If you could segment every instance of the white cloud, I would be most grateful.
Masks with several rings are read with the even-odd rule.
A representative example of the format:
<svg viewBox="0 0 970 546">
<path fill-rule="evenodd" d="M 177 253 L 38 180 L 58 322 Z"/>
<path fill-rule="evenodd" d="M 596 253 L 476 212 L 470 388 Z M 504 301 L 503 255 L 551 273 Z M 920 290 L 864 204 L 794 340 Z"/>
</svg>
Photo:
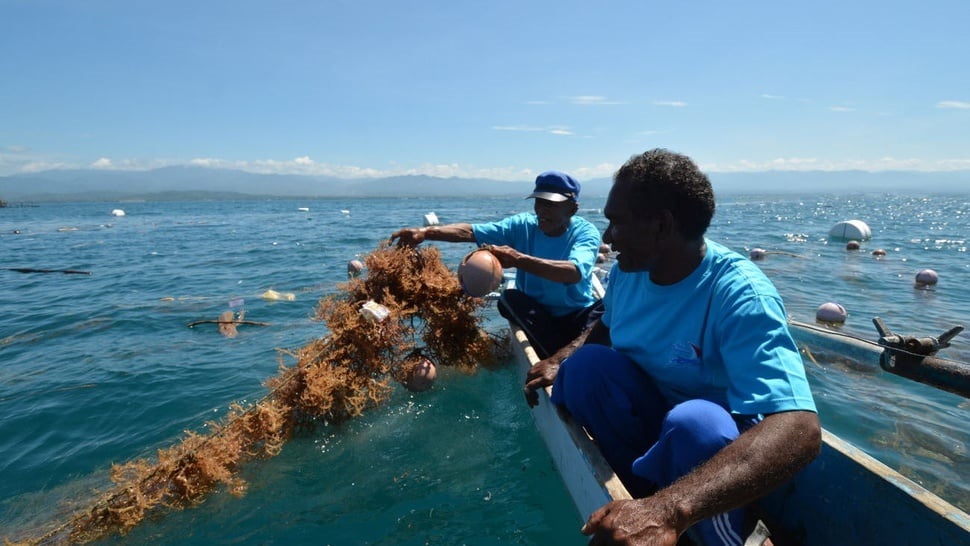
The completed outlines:
<svg viewBox="0 0 970 546">
<path fill-rule="evenodd" d="M 580 180 L 588 180 L 600 178 L 611 178 L 619 167 L 619 165 L 612 163 L 601 163 L 591 167 L 580 167 L 572 170 L 569 172 Z"/>
<path fill-rule="evenodd" d="M 94 169 L 111 169 L 113 166 L 112 161 L 108 158 L 102 157 L 92 163 L 91 163 L 90 167 Z"/>
<path fill-rule="evenodd" d="M 652 103 L 656 106 L 677 107 L 686 107 L 687 103 L 683 101 L 655 101 Z"/>
<path fill-rule="evenodd" d="M 29 162 L 24 164 L 20 167 L 20 171 L 27 173 L 39 172 L 48 170 L 63 169 L 71 167 L 65 163 L 55 162 L 47 162 L 37 161 L 35 162 Z"/>
<path fill-rule="evenodd" d="M 564 135 L 569 136 L 574 134 L 567 126 L 552 126 L 542 127 L 522 125 L 512 125 L 510 126 L 492 126 L 492 129 L 498 131 L 521 132 L 542 132 L 560 136 Z"/>
<path fill-rule="evenodd" d="M 861 159 L 829 160 L 817 158 L 789 157 L 764 160 L 752 160 L 744 159 L 727 163 L 707 163 L 702 166 L 703 170 L 713 172 L 751 172 L 777 170 L 782 171 L 840 171 L 844 170 L 879 171 L 901 170 L 931 172 L 963 170 L 970 169 L 970 158 L 963 159 L 959 158 L 935 160 L 912 158 L 883 157 L 875 159 Z"/>
<path fill-rule="evenodd" d="M 970 109 L 970 102 L 964 101 L 944 100 L 946 101 L 941 101 L 936 104 L 936 108 L 947 109 Z"/>
<path fill-rule="evenodd" d="M 856 110 L 853 108 L 841 106 L 831 106 L 827 109 L 834 112 L 851 112 Z"/>
<path fill-rule="evenodd" d="M 26 152 L 30 150 L 25 146 L 16 145 L 12 145 L 5 148 L 7 152 L 18 154 Z"/>
<path fill-rule="evenodd" d="M 570 103 L 580 105 L 614 105 L 623 104 L 623 102 L 614 100 L 610 100 L 603 96 L 584 95 L 582 96 L 573 96 L 568 99 Z"/>
<path fill-rule="evenodd" d="M 772 100 L 778 100 L 785 99 L 785 97 L 784 96 L 774 95 L 765 93 L 760 95 L 761 98 Z"/>
<path fill-rule="evenodd" d="M 493 126 L 492 129 L 499 131 L 526 132 L 542 132 L 547 130 L 544 128 L 531 126 L 517 125 L 510 126 Z"/>
</svg>

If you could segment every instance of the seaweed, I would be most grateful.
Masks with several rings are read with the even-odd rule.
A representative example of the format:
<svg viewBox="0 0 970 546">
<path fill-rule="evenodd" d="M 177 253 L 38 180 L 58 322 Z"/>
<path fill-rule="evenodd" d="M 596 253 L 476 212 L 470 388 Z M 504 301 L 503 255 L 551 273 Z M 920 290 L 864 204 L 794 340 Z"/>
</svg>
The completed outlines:
<svg viewBox="0 0 970 546">
<path fill-rule="evenodd" d="M 206 434 L 187 431 L 176 445 L 158 450 L 154 459 L 138 459 L 111 467 L 112 486 L 98 498 L 81 505 L 68 520 L 33 538 L 20 539 L 19 544 L 85 543 L 130 531 L 149 515 L 195 506 L 219 488 L 235 496 L 245 495 L 247 484 L 238 474 L 244 463 L 278 456 L 288 439 L 321 423 L 337 425 L 387 401 L 396 389 L 394 382 L 405 382 L 415 365 L 415 354 L 470 372 L 480 365 L 494 364 L 498 342 L 480 328 L 478 311 L 484 301 L 464 295 L 453 273 L 443 263 L 436 247 L 411 248 L 382 245 L 365 258 L 366 273 L 339 285 L 335 293 L 318 301 L 314 318 L 325 323 L 329 333 L 295 351 L 281 350 L 278 373 L 264 382 L 268 394 L 249 407 L 234 402 L 220 421 L 206 423 Z M 389 312 L 384 320 L 376 320 L 359 311 L 366 302 L 376 302 Z M 295 367 L 283 363 L 286 356 L 296 360 Z"/>
</svg>

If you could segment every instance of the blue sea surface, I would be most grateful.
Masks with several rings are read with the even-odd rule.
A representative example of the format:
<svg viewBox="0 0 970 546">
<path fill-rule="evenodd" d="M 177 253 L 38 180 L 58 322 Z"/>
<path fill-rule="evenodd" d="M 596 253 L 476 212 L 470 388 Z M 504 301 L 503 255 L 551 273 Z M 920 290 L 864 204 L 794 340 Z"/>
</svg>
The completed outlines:
<svg viewBox="0 0 970 546">
<path fill-rule="evenodd" d="M 0 537 L 19 538 L 66 520 L 66 509 L 92 501 L 94 490 L 107 487 L 110 465 L 152 455 L 225 414 L 230 402 L 251 403 L 266 394 L 261 382 L 294 361 L 279 350 L 298 348 L 327 332 L 312 316 L 318 299 L 339 289 L 349 261 L 374 249 L 398 227 L 418 225 L 433 210 L 443 223 L 489 221 L 529 209 L 532 203 L 517 197 L 485 199 L 324 199 L 180 202 L 52 203 L 0 210 Z M 248 493 L 240 499 L 219 491 L 196 507 L 148 519 L 126 536 L 107 539 L 108 544 L 584 544 L 578 516 L 533 425 L 512 365 L 466 374 L 442 365 L 434 389 L 416 395 L 400 389 L 389 403 L 339 427 L 321 427 L 290 440 L 278 457 L 245 466 Z M 958 323 L 970 327 L 970 195 L 880 195 L 731 195 L 721 198 L 709 236 L 746 255 L 755 246 L 769 251 L 758 263 L 779 288 L 791 317 L 813 323 L 816 308 L 826 301 L 842 303 L 850 314 L 842 330 L 875 340 L 871 317 L 880 316 L 895 332 L 934 337 Z M 882 372 L 874 363 L 806 363 L 824 426 L 964 509 L 970 509 L 970 406 L 965 399 Z M 827 237 L 830 226 L 847 218 L 864 220 L 874 236 L 857 252 Z M 226 310 L 245 311 L 245 318 L 268 326 L 241 325 L 236 338 L 222 337 L 214 324 L 186 325 L 216 318 Z M 580 213 L 604 229 L 603 196 L 584 199 Z M 963 332 L 943 355 L 970 362 L 970 336 Z M 914 289 L 914 274 L 927 267 L 938 272 L 941 282 L 930 289 Z M 446 262 L 454 268 L 471 245 L 440 244 Z M 91 274 L 19 273 L 12 268 L 81 270 Z M 484 310 L 486 327 L 500 332 L 504 325 L 492 308 Z M 293 301 L 263 299 L 269 289 L 296 295 Z M 887 250 L 884 259 L 870 255 L 875 247 Z"/>
</svg>

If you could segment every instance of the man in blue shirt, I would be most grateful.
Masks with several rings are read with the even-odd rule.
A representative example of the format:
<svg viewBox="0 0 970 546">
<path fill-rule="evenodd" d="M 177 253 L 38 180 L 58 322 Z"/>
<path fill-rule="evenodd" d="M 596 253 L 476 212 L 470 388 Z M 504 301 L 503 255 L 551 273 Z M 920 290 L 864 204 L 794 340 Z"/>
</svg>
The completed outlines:
<svg viewBox="0 0 970 546">
<path fill-rule="evenodd" d="M 552 354 L 581 334 L 602 312 L 602 306 L 594 296 L 592 288 L 592 273 L 599 252 L 600 234 L 596 227 L 582 217 L 576 216 L 581 185 L 571 176 L 560 171 L 545 171 L 536 178 L 534 191 L 526 197 L 534 199 L 534 213 L 521 213 L 496 222 L 476 224 L 461 223 L 420 228 L 405 228 L 392 233 L 391 240 L 401 244 L 414 246 L 426 240 L 453 242 L 473 242 L 481 245 L 495 255 L 503 268 L 516 268 L 516 289 L 504 291 L 498 305 L 500 314 L 523 327 L 540 357 L 544 358 Z"/>
<path fill-rule="evenodd" d="M 609 503 L 590 516 L 582 532 L 593 535 L 590 544 L 674 544 L 685 531 L 705 545 L 743 545 L 744 506 L 784 483 L 818 454 L 821 443 L 820 425 L 799 352 L 787 329 L 786 313 L 776 289 L 755 264 L 704 236 L 716 209 L 710 181 L 688 157 L 663 150 L 652 150 L 632 158 L 617 171 L 604 211 L 609 223 L 603 239 L 618 255 L 607 285 L 604 314 L 588 333 L 534 367 L 527 378 L 526 392 L 553 383 L 552 402 L 564 406 L 596 440 L 601 452 L 636 499 Z"/>
</svg>

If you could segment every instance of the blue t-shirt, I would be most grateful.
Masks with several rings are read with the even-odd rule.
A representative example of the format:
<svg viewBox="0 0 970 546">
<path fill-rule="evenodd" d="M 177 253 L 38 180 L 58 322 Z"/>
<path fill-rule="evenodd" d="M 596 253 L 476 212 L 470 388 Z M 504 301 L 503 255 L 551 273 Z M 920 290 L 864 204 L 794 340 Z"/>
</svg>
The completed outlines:
<svg viewBox="0 0 970 546">
<path fill-rule="evenodd" d="M 560 316 L 586 308 L 596 301 L 592 289 L 592 271 L 596 263 L 601 237 L 597 228 L 586 219 L 573 215 L 565 233 L 557 237 L 549 237 L 539 229 L 536 215 L 532 213 L 521 213 L 497 222 L 471 225 L 476 243 L 509 246 L 518 251 L 535 257 L 552 260 L 569 260 L 577 266 L 582 279 L 574 284 L 565 284 L 551 281 L 518 269 L 516 275 L 516 288 L 538 301 L 554 316 Z"/>
<path fill-rule="evenodd" d="M 759 268 L 749 260 L 717 243 L 706 239 L 707 250 L 701 265 L 686 278 L 672 285 L 654 285 L 646 271 L 625 273 L 615 265 L 610 273 L 602 322 L 609 328 L 613 347 L 631 358 L 652 377 L 671 405 L 690 399 L 703 399 L 717 403 L 731 412 L 748 415 L 767 414 L 793 410 L 816 411 L 800 354 L 788 330 L 785 309 L 775 287 Z"/>
</svg>

